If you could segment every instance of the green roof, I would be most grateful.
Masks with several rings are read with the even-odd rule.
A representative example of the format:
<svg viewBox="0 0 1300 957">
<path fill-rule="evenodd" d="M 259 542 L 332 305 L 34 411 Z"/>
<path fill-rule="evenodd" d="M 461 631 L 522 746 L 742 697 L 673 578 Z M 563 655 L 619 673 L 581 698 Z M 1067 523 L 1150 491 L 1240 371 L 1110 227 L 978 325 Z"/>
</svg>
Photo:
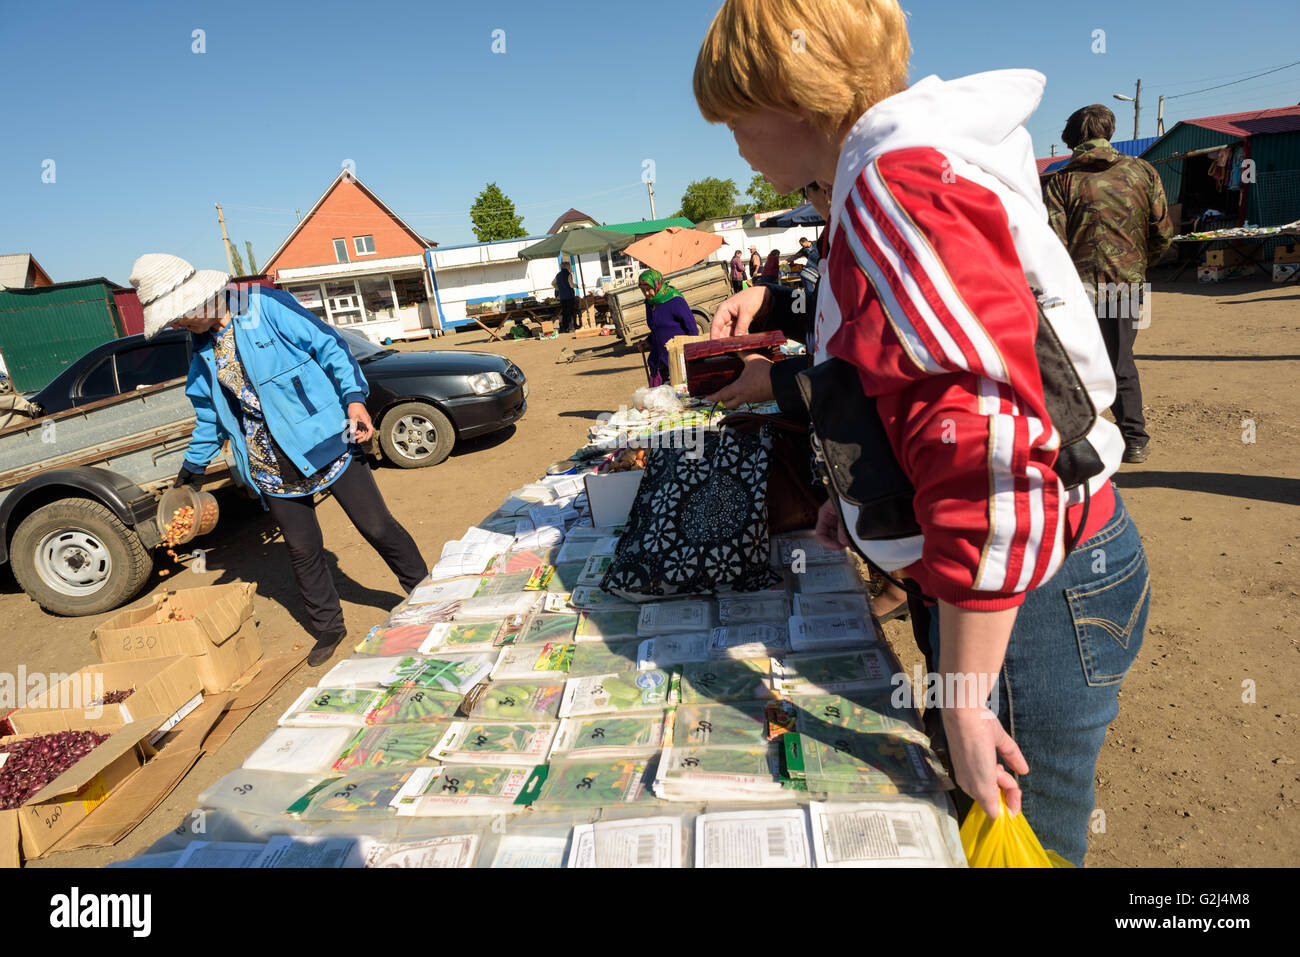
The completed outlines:
<svg viewBox="0 0 1300 957">
<path fill-rule="evenodd" d="M 675 226 L 686 228 L 693 228 L 694 224 L 688 219 L 684 217 L 673 217 L 661 219 L 637 221 L 610 225 L 600 225 L 599 229 L 636 235 L 655 233 L 667 228 Z"/>
</svg>

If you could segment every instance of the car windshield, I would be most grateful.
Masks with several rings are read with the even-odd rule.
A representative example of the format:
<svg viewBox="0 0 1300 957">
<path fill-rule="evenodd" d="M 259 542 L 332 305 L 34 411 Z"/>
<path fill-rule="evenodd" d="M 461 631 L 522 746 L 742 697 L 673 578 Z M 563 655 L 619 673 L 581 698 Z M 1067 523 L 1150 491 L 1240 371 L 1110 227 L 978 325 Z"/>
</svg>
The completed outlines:
<svg viewBox="0 0 1300 957">
<path fill-rule="evenodd" d="M 359 361 L 388 353 L 394 350 L 380 348 L 361 335 L 350 330 L 344 329 L 337 329 L 347 345 L 354 358 Z"/>
</svg>

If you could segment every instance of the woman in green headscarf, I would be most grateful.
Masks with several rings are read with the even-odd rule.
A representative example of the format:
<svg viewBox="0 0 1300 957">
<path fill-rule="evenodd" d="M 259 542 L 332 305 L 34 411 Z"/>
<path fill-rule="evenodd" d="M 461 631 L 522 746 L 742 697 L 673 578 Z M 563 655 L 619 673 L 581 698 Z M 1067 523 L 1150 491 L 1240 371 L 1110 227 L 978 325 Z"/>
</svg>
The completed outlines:
<svg viewBox="0 0 1300 957">
<path fill-rule="evenodd" d="M 650 344 L 648 359 L 650 386 L 661 385 L 668 378 L 668 357 L 666 347 L 668 341 L 679 335 L 698 335 L 698 325 L 686 301 L 676 289 L 667 282 L 658 270 L 648 269 L 640 274 L 638 281 L 642 293 L 646 299 L 646 315 Z"/>
</svg>

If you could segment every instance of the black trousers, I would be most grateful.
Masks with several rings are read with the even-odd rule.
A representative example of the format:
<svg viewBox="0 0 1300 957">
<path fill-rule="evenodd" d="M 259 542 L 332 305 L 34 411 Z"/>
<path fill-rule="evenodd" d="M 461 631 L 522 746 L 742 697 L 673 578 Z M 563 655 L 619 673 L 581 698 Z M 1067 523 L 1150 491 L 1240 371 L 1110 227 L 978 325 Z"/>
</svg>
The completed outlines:
<svg viewBox="0 0 1300 957">
<path fill-rule="evenodd" d="M 577 318 L 576 302 L 576 298 L 564 298 L 560 300 L 561 310 L 561 318 L 559 332 L 564 333 L 575 331 Z"/>
<path fill-rule="evenodd" d="M 313 496 L 265 497 L 271 514 L 281 528 L 289 554 L 295 579 L 309 620 L 309 629 L 316 638 L 341 634 L 345 629 L 341 604 L 331 573 L 323 553 L 323 539 Z M 357 455 L 329 489 L 349 519 L 369 544 L 377 551 L 397 577 L 404 592 L 408 593 L 427 575 L 427 568 L 412 537 L 389 512 L 364 457 Z"/>
<path fill-rule="evenodd" d="M 1138 320 L 1128 316 L 1113 317 L 1101 316 L 1098 320 L 1117 384 L 1116 398 L 1111 409 L 1127 446 L 1145 446 L 1149 440 L 1142 408 L 1142 397 L 1139 376 L 1133 353 L 1137 329 L 1133 327 Z"/>
</svg>

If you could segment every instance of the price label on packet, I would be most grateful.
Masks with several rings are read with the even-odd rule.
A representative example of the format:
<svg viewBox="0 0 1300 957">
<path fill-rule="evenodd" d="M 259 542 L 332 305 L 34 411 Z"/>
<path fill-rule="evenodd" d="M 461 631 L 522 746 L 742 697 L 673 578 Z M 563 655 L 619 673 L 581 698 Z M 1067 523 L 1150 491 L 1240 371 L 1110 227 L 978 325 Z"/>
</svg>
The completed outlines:
<svg viewBox="0 0 1300 957">
<path fill-rule="evenodd" d="M 547 592 L 544 598 L 543 605 L 544 611 L 551 612 L 562 612 L 571 611 L 569 604 L 571 593 L 567 592 Z"/>
</svg>

